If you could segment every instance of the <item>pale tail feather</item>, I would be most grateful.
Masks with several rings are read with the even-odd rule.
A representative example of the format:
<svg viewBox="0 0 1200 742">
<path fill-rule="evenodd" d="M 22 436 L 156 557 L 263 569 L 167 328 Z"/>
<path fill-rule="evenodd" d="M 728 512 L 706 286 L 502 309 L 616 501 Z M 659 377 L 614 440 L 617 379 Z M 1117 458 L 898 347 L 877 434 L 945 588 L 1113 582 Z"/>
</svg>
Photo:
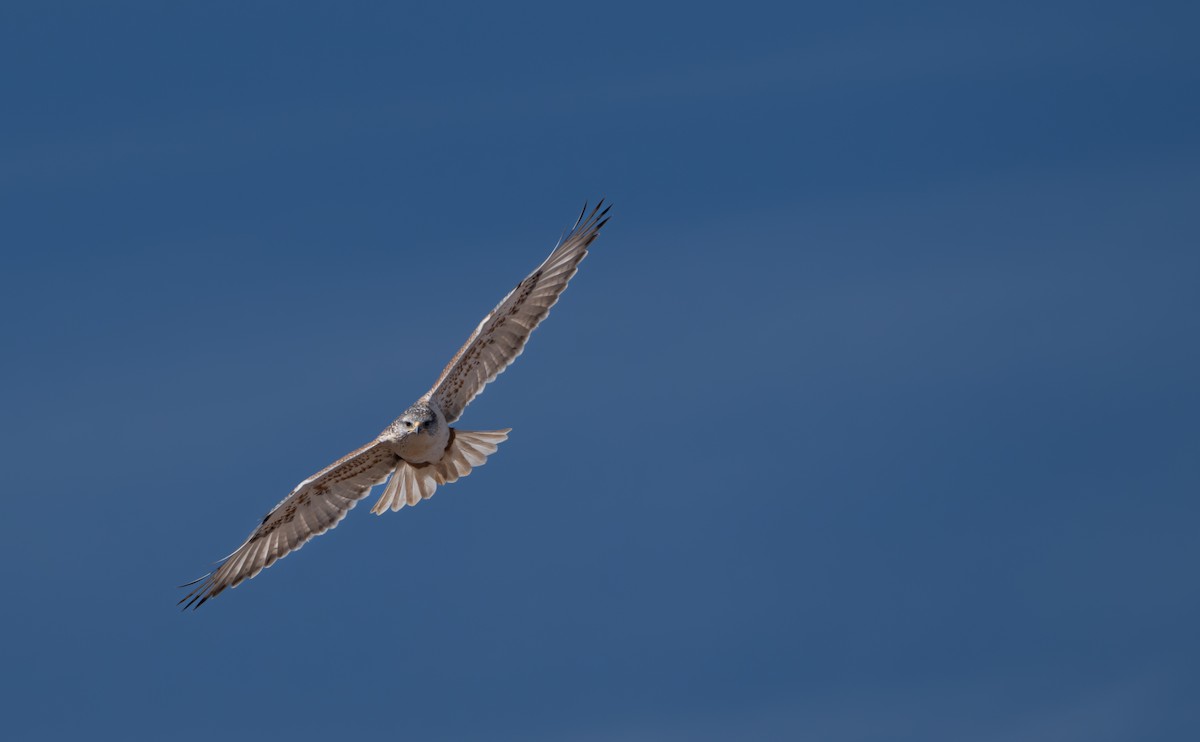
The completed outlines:
<svg viewBox="0 0 1200 742">
<path fill-rule="evenodd" d="M 474 467 L 482 466 L 490 455 L 496 452 L 499 444 L 506 440 L 511 429 L 492 431 L 467 431 L 451 429 L 453 437 L 440 462 L 415 466 L 404 462 L 400 463 L 388 482 L 382 495 L 372 509 L 374 514 L 381 514 L 389 510 L 397 511 L 406 505 L 412 506 L 432 496 L 439 485 L 450 483 L 468 475 Z"/>
</svg>

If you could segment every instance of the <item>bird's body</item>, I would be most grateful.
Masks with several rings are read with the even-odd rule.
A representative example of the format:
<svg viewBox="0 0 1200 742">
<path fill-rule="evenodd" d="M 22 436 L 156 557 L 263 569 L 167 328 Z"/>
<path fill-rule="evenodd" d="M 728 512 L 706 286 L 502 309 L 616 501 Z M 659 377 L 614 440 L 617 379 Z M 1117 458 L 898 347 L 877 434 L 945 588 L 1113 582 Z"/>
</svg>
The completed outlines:
<svg viewBox="0 0 1200 742">
<path fill-rule="evenodd" d="M 471 400 L 521 353 L 529 336 L 550 311 L 607 219 L 601 203 L 584 219 L 587 209 L 537 270 L 524 279 L 487 315 L 444 370 L 432 388 L 370 442 L 303 481 L 263 519 L 247 540 L 212 572 L 186 586 L 195 586 L 180 602 L 186 607 L 197 607 L 229 587 L 234 587 L 334 526 L 377 484 L 388 483 L 371 512 L 379 514 L 417 503 L 433 495 L 438 486 L 453 482 L 481 466 L 506 438 L 509 430 L 468 431 L 452 427 Z"/>
</svg>

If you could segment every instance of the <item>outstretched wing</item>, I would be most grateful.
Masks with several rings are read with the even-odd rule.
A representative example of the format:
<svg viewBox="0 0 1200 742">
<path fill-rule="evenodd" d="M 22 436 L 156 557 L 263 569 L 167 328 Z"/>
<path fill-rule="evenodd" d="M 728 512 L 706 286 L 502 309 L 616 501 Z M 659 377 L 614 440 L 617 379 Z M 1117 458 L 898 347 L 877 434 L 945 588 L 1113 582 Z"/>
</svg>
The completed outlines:
<svg viewBox="0 0 1200 742">
<path fill-rule="evenodd" d="M 223 560 L 214 571 L 183 587 L 195 587 L 179 602 L 185 607 L 198 607 L 228 587 L 235 587 L 250 578 L 315 537 L 335 527 L 356 503 L 367 495 L 371 487 L 384 481 L 400 460 L 387 446 L 375 441 L 349 454 L 300 484 L 270 512 L 239 548 Z"/>
<path fill-rule="evenodd" d="M 610 207 L 602 209 L 603 199 L 588 215 L 586 205 L 575 225 L 562 239 L 547 259 L 532 273 L 517 285 L 483 320 L 446 367 L 425 398 L 436 400 L 449 423 L 455 422 L 474 397 L 520 355 L 531 333 L 547 315 L 560 296 L 604 224 Z"/>
</svg>

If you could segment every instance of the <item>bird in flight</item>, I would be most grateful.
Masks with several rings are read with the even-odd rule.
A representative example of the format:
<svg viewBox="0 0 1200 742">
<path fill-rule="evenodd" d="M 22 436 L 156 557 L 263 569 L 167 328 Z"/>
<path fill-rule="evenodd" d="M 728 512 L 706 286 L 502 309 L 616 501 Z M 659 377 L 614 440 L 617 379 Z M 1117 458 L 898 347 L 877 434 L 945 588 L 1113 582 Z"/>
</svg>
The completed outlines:
<svg viewBox="0 0 1200 742">
<path fill-rule="evenodd" d="M 483 464 L 512 430 L 468 431 L 451 427 L 474 397 L 520 355 L 531 333 L 548 314 L 608 219 L 603 200 L 589 213 L 586 204 L 573 228 L 562 237 L 547 259 L 503 298 L 482 321 L 444 369 L 434 385 L 372 441 L 304 480 L 267 514 L 242 545 L 218 564 L 212 572 L 186 585 L 193 589 L 178 602 L 185 608 L 197 608 L 229 587 L 235 587 L 334 526 L 377 485 L 387 483 L 371 512 L 380 514 L 413 505 L 432 496 L 439 485 L 452 483 Z"/>
</svg>

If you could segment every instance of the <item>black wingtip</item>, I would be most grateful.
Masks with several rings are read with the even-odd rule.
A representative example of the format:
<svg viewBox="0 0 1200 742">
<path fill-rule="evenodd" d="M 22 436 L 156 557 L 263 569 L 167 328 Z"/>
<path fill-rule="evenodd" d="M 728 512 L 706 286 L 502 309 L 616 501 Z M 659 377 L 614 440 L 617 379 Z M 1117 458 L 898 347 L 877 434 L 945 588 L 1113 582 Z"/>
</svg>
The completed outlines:
<svg viewBox="0 0 1200 742">
<path fill-rule="evenodd" d="M 606 204 L 606 198 L 602 197 L 589 212 L 589 203 L 585 202 L 577 220 L 570 229 L 565 231 L 560 237 L 556 245 L 556 249 L 561 246 L 570 238 L 583 232 L 596 233 L 607 223 L 607 216 L 613 204 Z"/>
<path fill-rule="evenodd" d="M 588 213 L 588 204 L 585 202 L 583 209 L 572 231 L 579 229 L 581 225 L 594 231 L 599 230 L 607 220 L 605 218 L 612 207 L 612 204 L 606 204 L 606 197 L 601 197 L 592 210 Z M 594 225 L 589 228 L 588 224 Z M 597 223 L 597 220 L 604 220 Z M 586 213 L 586 219 L 583 217 Z"/>
<path fill-rule="evenodd" d="M 211 572 L 188 583 L 179 586 L 180 589 L 197 586 L 177 602 L 176 606 L 182 606 L 181 610 L 186 611 L 190 609 L 194 610 L 204 603 L 206 600 L 214 595 L 211 591 L 211 583 L 210 579 L 212 574 Z"/>
<path fill-rule="evenodd" d="M 180 610 L 185 611 L 190 609 L 194 611 L 206 602 L 213 595 L 200 592 L 187 595 L 176 604 L 182 606 Z"/>
</svg>

